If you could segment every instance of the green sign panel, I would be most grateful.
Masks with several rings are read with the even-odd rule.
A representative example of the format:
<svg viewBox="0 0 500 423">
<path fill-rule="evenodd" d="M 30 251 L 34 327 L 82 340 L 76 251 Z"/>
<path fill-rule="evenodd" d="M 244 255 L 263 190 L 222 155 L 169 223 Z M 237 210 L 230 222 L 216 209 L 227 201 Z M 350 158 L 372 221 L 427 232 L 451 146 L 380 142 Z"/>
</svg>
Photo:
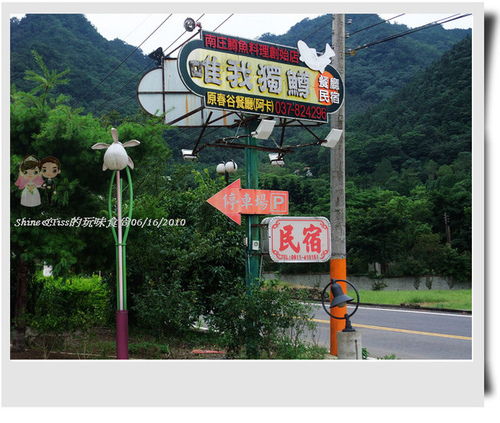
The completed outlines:
<svg viewBox="0 0 500 423">
<path fill-rule="evenodd" d="M 339 74 L 330 64 L 323 64 L 318 71 L 309 67 L 301 60 L 305 57 L 304 51 L 287 47 L 208 32 L 202 32 L 201 39 L 190 41 L 181 49 L 178 60 L 178 70 L 182 80 L 190 91 L 204 98 L 205 106 L 211 108 L 318 122 L 327 122 L 327 116 L 340 108 L 344 97 L 344 84 Z M 308 49 L 309 59 L 312 49 Z M 316 59 L 315 51 L 312 59 Z"/>
</svg>

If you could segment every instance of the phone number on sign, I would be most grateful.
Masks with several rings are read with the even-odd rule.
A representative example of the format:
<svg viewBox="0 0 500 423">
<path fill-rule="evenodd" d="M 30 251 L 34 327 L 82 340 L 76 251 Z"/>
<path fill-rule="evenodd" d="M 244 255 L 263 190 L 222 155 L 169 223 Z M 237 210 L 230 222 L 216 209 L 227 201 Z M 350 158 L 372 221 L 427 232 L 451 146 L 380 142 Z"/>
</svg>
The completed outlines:
<svg viewBox="0 0 500 423">
<path fill-rule="evenodd" d="M 275 113 L 281 116 L 286 116 L 307 119 L 327 121 L 327 112 L 326 107 L 322 106 L 318 106 L 301 104 L 285 101 L 275 101 L 274 104 Z"/>
</svg>

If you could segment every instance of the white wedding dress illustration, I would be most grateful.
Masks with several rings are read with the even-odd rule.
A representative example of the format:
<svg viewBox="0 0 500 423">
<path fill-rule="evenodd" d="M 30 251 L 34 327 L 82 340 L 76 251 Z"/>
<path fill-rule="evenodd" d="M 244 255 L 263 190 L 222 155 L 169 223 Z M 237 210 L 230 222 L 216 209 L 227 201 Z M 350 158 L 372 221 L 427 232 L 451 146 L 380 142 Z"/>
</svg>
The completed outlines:
<svg viewBox="0 0 500 423">
<path fill-rule="evenodd" d="M 28 207 L 33 207 L 41 205 L 41 199 L 40 194 L 34 182 L 29 182 L 24 188 L 22 192 L 21 199 L 21 205 Z"/>
</svg>

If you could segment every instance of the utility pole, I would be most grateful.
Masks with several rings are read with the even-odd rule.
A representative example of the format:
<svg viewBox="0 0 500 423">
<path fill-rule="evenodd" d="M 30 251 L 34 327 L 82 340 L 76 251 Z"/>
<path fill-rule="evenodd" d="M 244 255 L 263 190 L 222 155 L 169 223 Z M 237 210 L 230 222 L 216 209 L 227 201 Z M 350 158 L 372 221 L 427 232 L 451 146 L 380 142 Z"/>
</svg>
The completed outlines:
<svg viewBox="0 0 500 423">
<path fill-rule="evenodd" d="M 330 279 L 346 279 L 346 260 L 345 183 L 345 100 L 337 112 L 331 115 L 331 128 L 342 130 L 341 138 L 335 147 L 331 149 L 330 198 L 330 215 L 332 242 L 332 254 L 330 262 Z M 332 63 L 333 67 L 338 71 L 345 83 L 345 14 L 334 14 L 332 26 L 332 43 L 335 54 Z M 330 355 L 338 355 L 337 342 L 337 332 L 342 330 L 345 324 L 344 320 L 330 318 Z M 337 317 L 342 318 L 346 313 L 347 307 L 335 307 L 332 314 Z M 346 282 L 339 282 L 342 288 L 346 293 Z"/>
<path fill-rule="evenodd" d="M 451 246 L 451 235 L 449 215 L 446 211 L 444 214 L 445 227 L 446 233 L 446 244 L 449 246 Z"/>
<path fill-rule="evenodd" d="M 256 281 L 259 276 L 259 258 L 258 251 L 254 250 L 253 241 L 259 241 L 260 237 L 259 232 L 259 216 L 250 214 L 246 216 L 246 232 L 247 236 L 246 257 L 246 280 L 247 298 L 251 298 L 253 294 L 253 290 L 258 286 Z M 258 189 L 258 150 L 255 148 L 245 148 L 245 163 L 247 183 L 247 189 Z M 257 340 L 254 335 L 254 327 L 247 327 L 250 333 L 247 339 L 247 358 L 258 358 L 259 354 Z M 253 127 L 255 121 L 250 121 L 248 127 L 247 146 L 256 147 L 258 140 L 251 135 L 256 128 Z M 249 322 L 248 325 L 254 325 L 254 322 Z"/>
</svg>

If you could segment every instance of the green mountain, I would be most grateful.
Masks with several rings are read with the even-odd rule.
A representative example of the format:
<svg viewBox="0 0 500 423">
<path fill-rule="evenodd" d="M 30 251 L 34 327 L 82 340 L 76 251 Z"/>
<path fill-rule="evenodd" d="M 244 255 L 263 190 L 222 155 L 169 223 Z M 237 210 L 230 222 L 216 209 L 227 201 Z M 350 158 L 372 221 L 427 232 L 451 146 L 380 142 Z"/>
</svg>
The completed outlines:
<svg viewBox="0 0 500 423">
<path fill-rule="evenodd" d="M 472 38 L 467 38 L 456 45 L 439 60 L 419 73 L 394 96 L 373 108 L 364 115 L 355 117 L 349 121 L 350 132 L 348 153 L 351 174 L 371 173 L 383 158 L 388 159 L 395 170 L 400 170 L 411 163 L 414 168 L 417 161 L 421 164 L 432 160 L 439 165 L 449 165 L 463 152 L 471 152 L 472 115 L 471 110 L 472 86 Z M 375 154 L 376 158 L 370 155 Z"/>
<path fill-rule="evenodd" d="M 381 40 L 406 32 L 408 27 L 383 22 L 377 15 L 358 14 L 345 17 L 352 20 L 345 49 L 356 50 L 356 54 L 346 56 L 346 180 L 348 266 L 351 273 L 365 273 L 369 263 L 380 262 L 388 275 L 407 275 L 440 274 L 467 279 L 470 274 L 472 192 L 471 185 L 471 42 L 469 30 L 446 30 L 437 26 L 387 41 Z M 48 69 L 62 71 L 69 68 L 70 83 L 59 87 L 59 93 L 70 95 L 72 107 L 83 107 L 83 112 L 98 116 L 113 113 L 115 119 L 134 115 L 139 109 L 135 96 L 138 79 L 154 64 L 139 50 L 118 40 L 106 41 L 83 15 L 28 15 L 20 21 L 11 19 L 11 83 L 19 90 L 28 91 L 33 87 L 24 79 L 25 71 L 36 67 L 31 51 L 36 50 L 43 58 Z M 289 191 L 291 214 L 329 216 L 329 188 L 330 150 L 319 146 L 298 149 L 285 157 L 286 167 L 272 168 L 266 154 L 262 154 L 259 166 L 259 187 Z M 261 40 L 294 46 L 300 38 L 320 52 L 331 39 L 331 14 L 297 23 L 284 35 L 263 34 Z M 164 138 L 173 152 L 172 162 L 181 160 L 180 150 L 193 145 L 200 135 L 200 128 L 177 129 L 165 129 Z M 243 154 L 206 148 L 192 167 L 207 168 L 215 179 L 214 163 L 233 158 L 243 168 Z M 285 145 L 307 144 L 314 140 L 306 130 L 286 129 Z M 206 130 L 202 143 L 229 129 Z M 187 174 L 191 168 L 185 162 L 176 168 L 179 173 Z M 176 185 L 187 188 L 191 182 L 187 176 Z M 451 238 L 447 236 L 443 219 L 445 212 L 447 217 Z M 329 127 L 315 130 L 319 136 L 325 136 Z M 282 131 L 275 131 L 274 135 L 278 141 Z M 305 167 L 312 173 L 312 177 L 306 177 Z M 244 171 L 236 175 L 244 180 Z M 294 271 L 305 270 L 295 266 Z"/>
<path fill-rule="evenodd" d="M 447 30 L 440 26 L 431 27 L 384 42 L 379 41 L 410 31 L 405 25 L 393 24 L 384 21 L 377 14 L 345 14 L 346 26 L 346 51 L 352 51 L 352 54 L 346 54 L 345 62 L 346 112 L 347 117 L 362 113 L 382 100 L 390 97 L 406 84 L 419 71 L 425 68 L 439 58 L 455 44 L 472 33 L 470 29 L 466 30 L 459 29 Z M 302 40 L 319 52 L 324 51 L 326 43 L 332 44 L 332 15 L 324 15 L 314 19 L 305 19 L 295 25 L 285 34 L 279 36 L 267 33 L 261 36 L 261 40 L 285 45 L 296 46 L 298 40 Z M 366 48 L 362 47 L 376 42 L 380 42 Z"/>
<path fill-rule="evenodd" d="M 84 107 L 86 113 L 91 112 L 96 117 L 116 109 L 123 115 L 137 113 L 138 106 L 135 96 L 138 81 L 143 74 L 153 66 L 154 62 L 134 47 L 129 45 L 118 39 L 109 41 L 102 37 L 84 15 L 76 14 L 29 14 L 20 20 L 13 18 L 10 23 L 11 35 L 10 43 L 11 53 L 11 82 L 18 90 L 29 91 L 33 86 L 23 78 L 26 70 L 36 70 L 37 66 L 32 56 L 33 49 L 39 53 L 50 70 L 62 71 L 70 68 L 68 85 L 59 90 L 71 96 L 71 107 Z"/>
<path fill-rule="evenodd" d="M 84 15 L 68 14 L 29 14 L 20 20 L 13 18 L 10 23 L 11 35 L 11 82 L 20 90 L 28 91 L 31 87 L 23 78 L 25 70 L 37 68 L 30 51 L 36 50 L 42 57 L 49 69 L 60 71 L 70 68 L 70 84 L 63 89 L 72 97 L 71 103 L 72 107 L 81 107 L 97 116 L 116 110 L 122 115 L 133 114 L 140 108 L 134 96 L 139 79 L 155 64 L 142 51 L 117 39 L 109 41 L 102 37 Z M 364 49 L 360 48 L 354 56 L 346 55 L 346 88 L 348 95 L 346 102 L 347 116 L 358 114 L 394 94 L 418 71 L 426 67 L 468 34 L 471 30 L 446 30 L 438 26 Z M 326 43 L 331 43 L 332 15 L 324 15 L 314 19 L 305 19 L 295 25 L 285 34 L 279 36 L 268 33 L 261 35 L 261 40 L 284 45 L 296 46 L 300 38 L 319 51 L 323 50 Z M 346 49 L 351 49 L 409 30 L 406 26 L 384 22 L 377 14 L 347 14 L 346 21 L 353 20 L 346 30 L 351 34 L 346 40 Z"/>
</svg>

